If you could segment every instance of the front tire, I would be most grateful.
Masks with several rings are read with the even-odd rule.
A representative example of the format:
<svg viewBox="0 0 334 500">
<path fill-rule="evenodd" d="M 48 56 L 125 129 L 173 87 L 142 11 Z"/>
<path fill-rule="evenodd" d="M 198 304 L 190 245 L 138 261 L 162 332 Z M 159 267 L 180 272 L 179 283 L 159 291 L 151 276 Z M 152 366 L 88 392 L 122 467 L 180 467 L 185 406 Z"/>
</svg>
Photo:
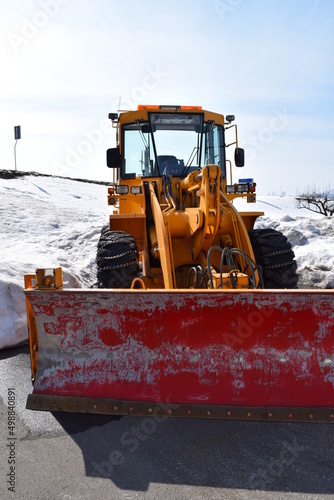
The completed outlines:
<svg viewBox="0 0 334 500">
<path fill-rule="evenodd" d="M 103 226 L 98 244 L 96 260 L 97 266 L 97 278 L 98 288 L 130 288 L 133 280 L 139 275 L 139 265 L 137 260 L 138 254 L 136 243 L 134 237 L 129 234 L 122 231 L 110 231 L 108 226 Z"/>
<path fill-rule="evenodd" d="M 298 281 L 298 277 L 296 273 L 297 265 L 294 257 L 294 253 L 288 240 L 281 232 L 270 229 L 261 229 L 259 230 L 251 230 L 249 234 L 256 262 L 262 269 L 264 283 L 266 288 L 279 289 L 293 289 L 297 288 Z"/>
</svg>

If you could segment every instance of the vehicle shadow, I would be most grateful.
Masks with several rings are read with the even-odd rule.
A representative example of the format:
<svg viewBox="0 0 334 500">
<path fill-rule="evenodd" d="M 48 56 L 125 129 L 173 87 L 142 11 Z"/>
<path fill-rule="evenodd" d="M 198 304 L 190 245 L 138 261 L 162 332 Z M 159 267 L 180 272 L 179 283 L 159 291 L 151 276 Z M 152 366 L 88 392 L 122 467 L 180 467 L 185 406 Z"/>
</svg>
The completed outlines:
<svg viewBox="0 0 334 500">
<path fill-rule="evenodd" d="M 330 424 L 225 421 L 158 417 L 123 417 L 117 420 L 110 416 L 74 414 L 55 412 L 54 416 L 81 449 L 84 458 L 87 477 L 109 478 L 120 489 L 146 491 L 151 483 L 239 489 L 324 494 L 334 494 L 334 426 Z"/>
<path fill-rule="evenodd" d="M 20 345 L 16 346 L 11 346 L 2 350 L 0 350 L 0 360 L 2 360 L 12 358 L 20 354 L 30 354 L 30 350 L 28 342 L 25 342 Z"/>
</svg>

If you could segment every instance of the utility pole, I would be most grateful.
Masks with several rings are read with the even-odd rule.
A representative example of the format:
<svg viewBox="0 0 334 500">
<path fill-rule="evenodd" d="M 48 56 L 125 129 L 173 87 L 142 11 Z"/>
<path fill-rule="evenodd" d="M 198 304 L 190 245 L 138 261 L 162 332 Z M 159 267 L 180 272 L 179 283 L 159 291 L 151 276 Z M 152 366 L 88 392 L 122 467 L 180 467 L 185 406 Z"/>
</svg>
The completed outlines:
<svg viewBox="0 0 334 500">
<path fill-rule="evenodd" d="M 14 136 L 15 140 L 14 151 L 15 169 L 15 171 L 17 170 L 16 155 L 16 148 L 17 142 L 20 138 L 21 140 L 21 126 L 14 126 Z"/>
</svg>

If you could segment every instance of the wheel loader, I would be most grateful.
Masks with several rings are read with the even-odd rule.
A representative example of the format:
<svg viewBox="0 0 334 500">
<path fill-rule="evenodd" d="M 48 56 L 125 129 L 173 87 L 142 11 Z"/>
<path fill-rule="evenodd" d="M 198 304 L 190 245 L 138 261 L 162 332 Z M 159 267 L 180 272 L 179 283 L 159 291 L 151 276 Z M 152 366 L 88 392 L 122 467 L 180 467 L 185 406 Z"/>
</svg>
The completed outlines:
<svg viewBox="0 0 334 500">
<path fill-rule="evenodd" d="M 137 110 L 109 114 L 116 133 L 116 147 L 107 150 L 107 165 L 112 171 L 112 183 L 108 190 L 108 203 L 111 211 L 109 223 L 102 229 L 97 248 L 97 284 L 89 289 L 67 289 L 63 286 L 61 268 L 52 269 L 38 268 L 35 273 L 24 276 L 34 392 L 28 396 L 27 409 L 150 416 L 165 415 L 173 417 L 334 422 L 334 290 L 300 290 L 297 286 L 296 264 L 291 246 L 286 237 L 272 228 L 257 229 L 253 226 L 263 212 L 237 210 L 235 200 L 243 197 L 251 208 L 256 199 L 256 184 L 252 178 L 232 179 L 232 167 L 244 167 L 245 152 L 238 144 L 237 126 L 233 115 L 226 116 L 190 106 L 139 105 Z"/>
</svg>

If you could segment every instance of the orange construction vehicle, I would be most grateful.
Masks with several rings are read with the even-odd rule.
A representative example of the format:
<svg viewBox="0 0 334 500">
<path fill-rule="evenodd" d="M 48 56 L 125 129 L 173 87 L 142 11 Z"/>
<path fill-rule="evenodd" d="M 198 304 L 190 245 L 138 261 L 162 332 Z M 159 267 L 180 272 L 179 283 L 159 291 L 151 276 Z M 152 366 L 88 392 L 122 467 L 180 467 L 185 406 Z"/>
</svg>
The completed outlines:
<svg viewBox="0 0 334 500">
<path fill-rule="evenodd" d="M 238 212 L 232 201 L 243 196 L 250 205 L 256 201 L 256 184 L 249 178 L 232 183 L 232 163 L 226 157 L 227 148 L 234 147 L 234 163 L 237 168 L 244 166 L 244 151 L 239 146 L 234 116 L 203 111 L 201 107 L 140 105 L 137 110 L 108 115 L 117 131 L 117 147 L 107 150 L 107 164 L 113 171 L 113 185 L 108 190 L 108 202 L 112 211 L 108 225 L 102 229 L 97 251 L 97 289 L 64 289 L 62 283 L 61 269 L 38 269 L 35 275 L 26 275 L 26 295 L 34 391 L 28 398 L 27 407 L 31 409 L 142 415 L 164 412 L 171 416 L 273 420 L 334 421 L 334 290 L 298 290 L 296 264 L 291 246 L 284 235 L 272 229 L 254 229 L 255 221 L 263 212 Z"/>
</svg>

